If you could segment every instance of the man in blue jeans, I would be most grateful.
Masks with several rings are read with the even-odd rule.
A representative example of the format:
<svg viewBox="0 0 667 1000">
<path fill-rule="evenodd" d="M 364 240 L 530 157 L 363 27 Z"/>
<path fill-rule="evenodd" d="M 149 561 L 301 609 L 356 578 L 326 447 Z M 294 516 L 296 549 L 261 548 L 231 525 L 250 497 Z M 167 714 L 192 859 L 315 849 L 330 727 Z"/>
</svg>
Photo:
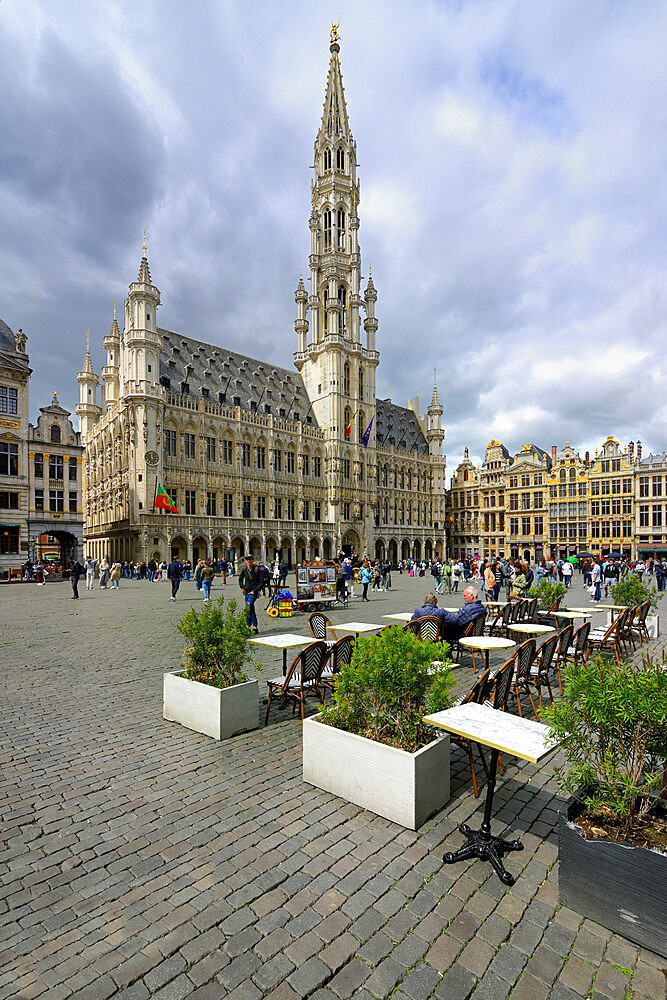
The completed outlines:
<svg viewBox="0 0 667 1000">
<path fill-rule="evenodd" d="M 172 589 L 171 600 L 176 601 L 176 594 L 179 588 L 182 576 L 182 565 L 178 559 L 174 558 L 168 567 L 167 576 L 171 583 Z"/>
<path fill-rule="evenodd" d="M 252 554 L 245 557 L 246 566 L 239 576 L 239 586 L 244 597 L 247 610 L 246 621 L 247 626 L 251 628 L 255 634 L 258 634 L 258 623 L 254 606 L 257 597 L 262 586 L 263 578 L 263 574 L 259 567 L 255 566 Z"/>
</svg>

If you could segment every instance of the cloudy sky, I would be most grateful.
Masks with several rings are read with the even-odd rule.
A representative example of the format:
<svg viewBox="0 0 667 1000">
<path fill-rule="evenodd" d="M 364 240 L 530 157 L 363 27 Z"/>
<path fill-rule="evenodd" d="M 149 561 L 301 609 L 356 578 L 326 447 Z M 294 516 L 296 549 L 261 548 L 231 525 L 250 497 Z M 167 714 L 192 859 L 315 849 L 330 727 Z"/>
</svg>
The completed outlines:
<svg viewBox="0 0 667 1000">
<path fill-rule="evenodd" d="M 417 393 L 427 403 L 437 365 L 450 472 L 467 446 L 478 461 L 492 436 L 516 451 L 528 440 L 547 448 L 570 439 L 583 453 L 612 433 L 623 442 L 641 437 L 645 451 L 667 449 L 667 59 L 667 4 L 662 0 L 410 0 L 336 0 L 334 5 L 316 0 L 206 0 L 185 4 L 171 0 L 0 0 L 0 318 L 29 335 L 32 414 L 58 389 L 62 402 L 73 409 L 87 329 L 97 368 L 105 361 L 101 342 L 138 269 L 144 225 L 148 231 L 151 271 L 162 293 L 161 326 L 290 366 L 295 343 L 293 291 L 309 251 L 309 167 L 325 89 L 330 21 L 340 20 L 341 56 L 351 126 L 358 144 L 364 274 L 370 260 L 378 293 L 378 394 L 403 404 Z"/>
</svg>

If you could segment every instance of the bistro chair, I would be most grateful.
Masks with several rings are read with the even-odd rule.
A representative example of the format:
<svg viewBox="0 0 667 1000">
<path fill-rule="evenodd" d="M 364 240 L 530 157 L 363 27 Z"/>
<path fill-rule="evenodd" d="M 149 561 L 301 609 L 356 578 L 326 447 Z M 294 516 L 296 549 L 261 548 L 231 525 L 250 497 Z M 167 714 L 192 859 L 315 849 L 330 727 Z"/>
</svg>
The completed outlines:
<svg viewBox="0 0 667 1000">
<path fill-rule="evenodd" d="M 530 638 L 521 644 L 513 655 L 516 666 L 516 671 L 514 675 L 510 693 L 516 698 L 518 714 L 523 717 L 522 705 L 520 699 L 521 694 L 527 694 L 531 703 L 534 712 L 537 718 L 537 712 L 531 690 L 531 667 L 536 655 L 536 642 L 534 638 Z"/>
<path fill-rule="evenodd" d="M 519 598 L 515 598 L 511 604 L 512 613 L 511 616 L 511 624 L 517 624 L 521 622 L 523 617 L 523 599 Z"/>
<path fill-rule="evenodd" d="M 477 679 L 474 685 L 465 695 L 455 701 L 452 707 L 472 703 L 483 703 L 488 693 L 490 670 L 485 670 Z M 472 750 L 473 741 L 465 737 L 450 733 L 450 741 L 457 745 L 467 753 L 470 766 L 474 794 L 477 798 L 479 794 Z M 476 743 L 485 771 L 488 779 L 488 768 L 481 745 Z"/>
<path fill-rule="evenodd" d="M 403 627 L 403 631 L 410 632 L 415 635 L 419 637 L 419 630 L 418 619 L 414 619 L 416 620 L 411 620 L 405 623 Z"/>
<path fill-rule="evenodd" d="M 329 647 L 333 647 L 337 639 L 335 632 L 331 627 L 331 622 L 325 614 L 321 612 L 314 612 L 309 616 L 308 623 L 309 629 L 314 639 L 318 641 L 324 641 Z M 328 629 L 331 633 L 332 639 L 328 639 Z"/>
<path fill-rule="evenodd" d="M 621 621 L 618 627 L 618 634 L 620 643 L 625 655 L 635 650 L 636 646 L 632 632 L 632 624 L 634 617 L 638 611 L 638 607 L 628 607 L 620 614 Z"/>
<path fill-rule="evenodd" d="M 442 620 L 440 617 L 433 615 L 426 615 L 416 620 L 415 624 L 416 628 L 415 634 L 421 639 L 431 641 L 437 641 L 440 636 L 440 631 Z"/>
<path fill-rule="evenodd" d="M 345 664 L 349 664 L 351 661 L 355 640 L 353 636 L 345 636 L 336 641 L 330 649 L 329 663 L 324 668 L 321 675 L 321 684 L 324 691 L 329 690 L 333 694 L 335 687 L 335 679 L 341 668 Z"/>
<path fill-rule="evenodd" d="M 511 692 L 516 659 L 519 651 L 517 650 L 512 655 L 498 670 L 493 677 L 486 694 L 484 704 L 496 710 L 505 711 L 508 699 Z M 498 766 L 500 774 L 504 774 L 500 753 L 498 759 Z M 481 752 L 483 761 L 486 767 L 482 751 Z"/>
<path fill-rule="evenodd" d="M 560 638 L 558 634 L 549 635 L 542 644 L 531 666 L 528 682 L 537 689 L 539 706 L 542 710 L 542 685 L 546 686 L 553 704 L 553 694 L 550 681 L 550 671 L 554 669 L 553 660 Z M 539 713 L 535 711 L 536 717 L 539 722 Z"/>
<path fill-rule="evenodd" d="M 633 609 L 632 617 L 629 628 L 631 634 L 636 633 L 639 639 L 641 645 L 644 641 L 649 642 L 649 636 L 646 622 L 650 606 L 650 600 L 646 600 Z"/>
<path fill-rule="evenodd" d="M 557 633 L 558 643 L 553 660 L 553 664 L 557 674 L 559 685 L 559 690 L 562 697 L 562 689 L 561 666 L 566 666 L 568 661 L 569 649 L 572 642 L 574 631 L 574 624 L 571 622 Z"/>
<path fill-rule="evenodd" d="M 533 598 L 527 601 L 527 607 L 525 613 L 524 621 L 529 622 L 536 622 L 536 615 L 538 600 L 537 598 Z"/>
<path fill-rule="evenodd" d="M 621 664 L 621 657 L 618 652 L 623 652 L 622 641 L 619 632 L 619 624 L 622 625 L 624 616 L 620 614 L 605 630 L 601 629 L 591 629 L 587 642 L 587 650 L 586 659 L 598 652 L 609 651 L 613 652 L 618 666 Z"/>
<path fill-rule="evenodd" d="M 576 632 L 573 637 L 568 658 L 573 664 L 577 665 L 586 659 L 588 639 L 591 628 L 591 622 L 585 622 Z"/>
<path fill-rule="evenodd" d="M 268 724 L 271 703 L 274 696 L 281 698 L 281 707 L 292 701 L 293 713 L 299 704 L 302 721 L 304 717 L 305 698 L 311 693 L 324 702 L 324 689 L 320 690 L 322 674 L 329 658 L 330 649 L 324 641 L 315 641 L 304 648 L 296 655 L 285 676 L 267 682 L 268 690 L 268 699 L 265 724 Z"/>
</svg>

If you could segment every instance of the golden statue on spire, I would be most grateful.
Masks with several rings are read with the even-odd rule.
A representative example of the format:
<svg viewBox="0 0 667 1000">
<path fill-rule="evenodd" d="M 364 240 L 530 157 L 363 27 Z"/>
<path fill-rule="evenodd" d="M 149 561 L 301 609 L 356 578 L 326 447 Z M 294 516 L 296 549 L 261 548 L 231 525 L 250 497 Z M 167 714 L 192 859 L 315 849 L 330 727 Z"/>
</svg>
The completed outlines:
<svg viewBox="0 0 667 1000">
<path fill-rule="evenodd" d="M 143 249 L 143 256 L 146 257 L 147 251 L 147 242 L 146 231 L 146 227 L 144 227 Z"/>
<path fill-rule="evenodd" d="M 333 44 L 339 41 L 338 31 L 339 27 L 339 23 L 332 22 L 331 26 L 330 41 Z"/>
</svg>

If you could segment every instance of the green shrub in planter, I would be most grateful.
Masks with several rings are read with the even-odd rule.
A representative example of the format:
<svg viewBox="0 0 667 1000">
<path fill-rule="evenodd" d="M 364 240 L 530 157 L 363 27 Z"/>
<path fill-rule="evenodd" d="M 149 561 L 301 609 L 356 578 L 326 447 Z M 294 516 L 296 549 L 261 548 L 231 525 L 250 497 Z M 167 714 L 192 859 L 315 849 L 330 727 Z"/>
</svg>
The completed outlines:
<svg viewBox="0 0 667 1000">
<path fill-rule="evenodd" d="M 321 721 L 338 728 L 412 753 L 433 741 L 433 729 L 423 723 L 423 715 L 450 707 L 450 691 L 455 685 L 447 645 L 418 639 L 415 635 L 396 626 L 385 630 L 380 635 L 358 639 L 355 644 L 351 663 L 343 666 L 337 679 L 333 705 L 321 709 Z M 432 667 L 434 661 L 440 661 L 443 665 Z"/>
<path fill-rule="evenodd" d="M 217 602 L 204 605 L 199 612 L 192 606 L 177 625 L 179 631 L 187 641 L 183 653 L 186 678 L 220 688 L 229 687 L 249 680 L 242 669 L 247 665 L 252 664 L 261 670 L 261 665 L 254 660 L 249 642 L 252 632 L 245 623 L 246 613 L 245 605 L 241 609 L 233 599 L 224 607 L 224 594 Z"/>
<path fill-rule="evenodd" d="M 538 585 L 532 586 L 528 592 L 528 598 L 538 598 L 538 606 L 539 610 L 545 610 L 549 609 L 557 598 L 562 596 L 567 592 L 567 588 L 560 582 L 554 583 L 544 580 Z"/>
<path fill-rule="evenodd" d="M 613 589 L 614 605 L 636 606 L 648 599 L 652 610 L 657 609 L 658 602 L 663 596 L 655 586 L 646 586 L 637 575 L 629 575 L 620 580 Z"/>
<path fill-rule="evenodd" d="M 620 666 L 599 656 L 566 669 L 563 699 L 544 709 L 542 717 L 561 744 L 566 760 L 565 766 L 555 770 L 559 787 L 577 798 L 586 807 L 589 817 L 604 824 L 606 818 L 629 839 L 645 822 L 655 795 L 660 791 L 667 748 L 667 673 L 662 660 L 645 654 L 642 663 L 624 662 Z"/>
</svg>

